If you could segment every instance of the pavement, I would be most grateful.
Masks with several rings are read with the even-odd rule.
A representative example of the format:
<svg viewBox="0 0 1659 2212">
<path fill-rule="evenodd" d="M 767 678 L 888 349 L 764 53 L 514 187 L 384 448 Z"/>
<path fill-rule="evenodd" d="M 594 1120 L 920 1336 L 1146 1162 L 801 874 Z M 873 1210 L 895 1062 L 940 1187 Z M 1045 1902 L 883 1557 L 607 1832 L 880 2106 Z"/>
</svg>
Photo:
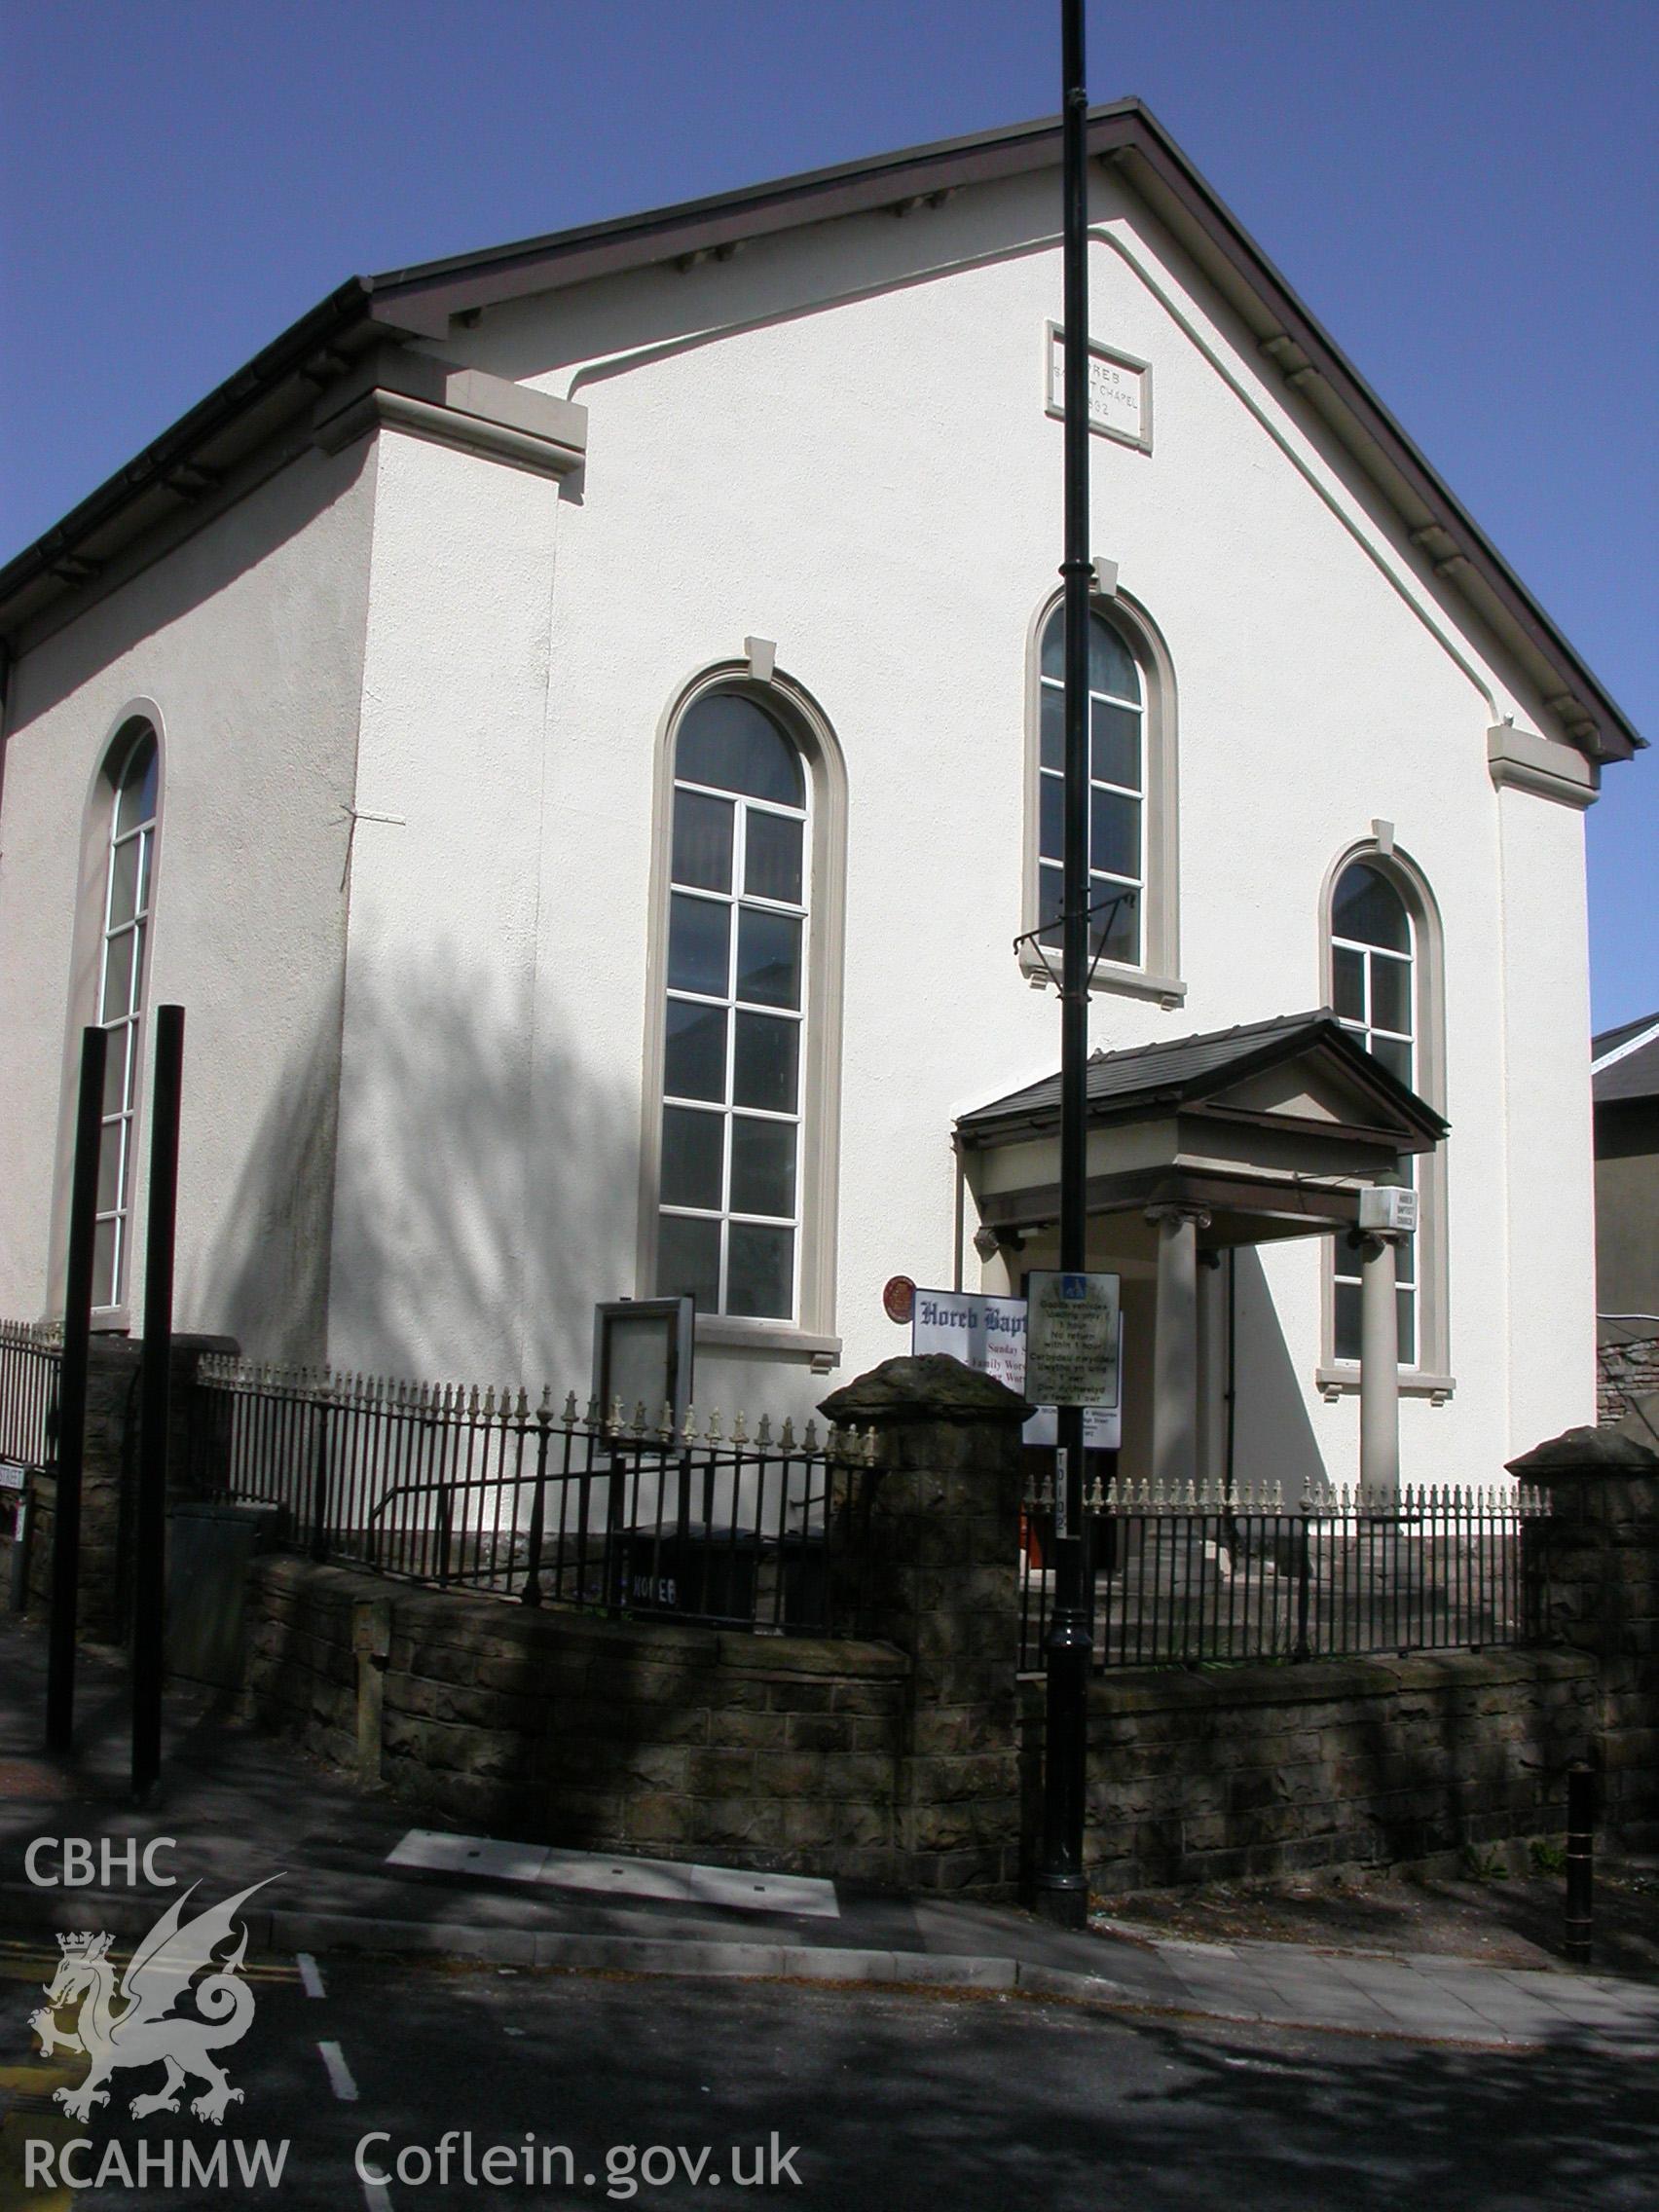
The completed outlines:
<svg viewBox="0 0 1659 2212">
<path fill-rule="evenodd" d="M 145 1880 L 144 1849 L 162 1881 L 201 1882 L 203 1904 L 263 1884 L 240 1913 L 256 1955 L 307 1959 L 354 1953 L 481 1960 L 514 1968 L 1002 1992 L 1130 2011 L 1485 2048 L 1597 2047 L 1629 2056 L 1659 2056 L 1659 1985 L 1606 1974 L 1496 1967 L 1441 1955 L 1385 1955 L 1280 1942 L 1198 1943 L 1100 1925 L 1063 1933 L 1015 1908 L 880 1894 L 852 1886 L 467 1836 L 326 1771 L 288 1745 L 234 1722 L 201 1696 L 168 1691 L 162 1783 L 140 1809 L 128 1788 L 129 1710 L 124 1670 L 115 1654 L 81 1653 L 73 1754 L 44 1754 L 45 1640 L 37 1625 L 0 1615 L 0 1928 L 37 1942 L 51 1932 L 106 1928 L 119 1939 L 146 1934 L 174 1891 Z M 84 1863 L 64 1862 L 63 1838 L 90 1842 Z"/>
</svg>

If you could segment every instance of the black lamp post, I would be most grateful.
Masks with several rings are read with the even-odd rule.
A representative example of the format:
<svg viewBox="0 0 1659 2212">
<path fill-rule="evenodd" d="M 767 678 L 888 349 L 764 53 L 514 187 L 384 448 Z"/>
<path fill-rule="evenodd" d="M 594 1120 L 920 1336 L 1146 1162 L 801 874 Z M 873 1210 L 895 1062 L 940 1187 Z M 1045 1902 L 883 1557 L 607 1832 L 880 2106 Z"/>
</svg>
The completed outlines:
<svg viewBox="0 0 1659 2212">
<path fill-rule="evenodd" d="M 1061 0 L 1064 334 L 1064 789 L 1059 1266 L 1065 1273 L 1086 1269 L 1086 1140 L 1089 925 L 1088 704 L 1089 592 L 1092 568 L 1089 550 L 1086 122 L 1088 105 L 1082 0 Z M 1063 1405 L 1057 1409 L 1058 1460 L 1055 1485 L 1054 1603 L 1048 1644 L 1043 1833 L 1036 1877 L 1036 1908 L 1047 1918 L 1072 1929 L 1087 1925 L 1088 1888 L 1083 1860 L 1087 1760 L 1087 1712 L 1092 1652 L 1085 1575 L 1083 1408 Z"/>
</svg>

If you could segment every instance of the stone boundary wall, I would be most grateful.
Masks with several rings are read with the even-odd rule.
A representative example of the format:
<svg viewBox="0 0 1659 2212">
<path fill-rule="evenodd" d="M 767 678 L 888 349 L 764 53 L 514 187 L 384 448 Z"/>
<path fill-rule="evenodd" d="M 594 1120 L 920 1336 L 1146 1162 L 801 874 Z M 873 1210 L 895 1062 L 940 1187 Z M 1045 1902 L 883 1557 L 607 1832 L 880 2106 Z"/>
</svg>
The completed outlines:
<svg viewBox="0 0 1659 2212">
<path fill-rule="evenodd" d="M 1091 1886 L 1106 1893 L 1352 1864 L 1391 1863 L 1556 1833 L 1565 1829 L 1565 1769 L 1591 1752 L 1599 1721 L 1595 1660 L 1573 1652 L 1502 1650 L 1228 1669 L 1204 1674 L 1148 1670 L 1107 1674 L 1091 1685 L 1088 1730 L 1090 1754 L 1086 1860 Z M 1041 1682 L 1025 1684 L 1023 1757 L 1028 1833 L 1036 1834 L 1044 1714 Z"/>
<path fill-rule="evenodd" d="M 744 1635 L 711 1628 L 554 1612 L 457 1592 L 429 1592 L 284 1556 L 261 1555 L 249 1566 L 247 1713 L 417 1809 L 455 1818 L 478 1829 L 579 1848 L 613 1848 L 908 1886 L 915 1877 L 899 1845 L 898 1811 L 909 1662 L 883 1643 Z"/>
<path fill-rule="evenodd" d="M 1641 1399 L 1659 1393 L 1659 1333 L 1650 1337 L 1626 1343 L 1604 1343 L 1598 1349 L 1598 1424 L 1604 1427 L 1620 1424 Z"/>
<path fill-rule="evenodd" d="M 130 1494 L 137 1451 L 140 1346 L 117 1339 L 94 1339 L 90 1347 L 82 1483 L 78 1631 L 91 1641 L 108 1644 L 124 1641 L 129 1626 L 128 1554 L 130 1543 Z M 57 1483 L 55 1475 L 35 1476 L 27 1564 L 27 1610 L 42 1613 L 50 1611 Z"/>
<path fill-rule="evenodd" d="M 140 1433 L 139 1401 L 142 1344 L 125 1337 L 94 1335 L 89 1346 L 86 1422 L 83 1451 L 78 1633 L 92 1643 L 124 1642 L 130 1627 L 130 1553 Z M 181 1334 L 172 1339 L 169 1386 L 168 1498 L 178 1495 L 188 1459 L 187 1441 L 192 1388 L 202 1354 L 236 1349 L 233 1338 Z M 36 1615 L 50 1612 L 57 1481 L 52 1473 L 32 1478 L 32 1515 L 26 1562 L 26 1611 Z M 0 1557 L 0 1571 L 10 1567 L 9 1557 Z"/>
<path fill-rule="evenodd" d="M 1597 1665 L 1599 1726 L 1595 1757 L 1599 1778 L 1600 1818 L 1607 1830 L 1636 1850 L 1659 1849 L 1659 1458 L 1645 1441 L 1646 1423 L 1633 1420 L 1619 1429 L 1581 1428 L 1568 1431 L 1509 1464 L 1511 1473 L 1547 1493 L 1550 1512 L 1523 1526 L 1524 1574 L 1534 1591 L 1540 1634 L 1550 1644 L 1590 1655 Z"/>
<path fill-rule="evenodd" d="M 413 1586 L 271 1553 L 246 1563 L 246 1605 L 206 1607 L 196 1677 L 240 1686 L 245 1710 L 417 1810 L 529 1839 L 839 1876 L 915 1892 L 1011 1897 L 1029 1870 L 1040 1825 L 1043 1684 L 1017 1678 L 1021 1398 L 942 1356 L 893 1359 L 824 1402 L 825 1414 L 876 1439 L 836 1502 L 836 1618 L 862 1625 L 863 1640 L 757 1636 L 659 1619 L 613 1619 Z M 1639 1850 L 1659 1845 L 1659 1456 L 1626 1427 L 1572 1429 L 1509 1465 L 1547 1493 L 1551 1510 L 1523 1524 L 1522 1576 L 1536 1647 L 1202 1671 L 1108 1671 L 1089 1689 L 1087 1870 L 1099 1891 L 1418 1860 L 1562 1831 L 1567 1766 L 1587 1757 L 1599 1773 L 1603 1832 Z M 120 1640 L 135 1439 L 136 1346 L 92 1346 L 79 1627 L 92 1640 Z M 195 1359 L 225 1340 L 178 1340 L 171 1463 L 176 1573 L 240 1578 L 246 1544 L 211 1550 L 218 1522 L 246 1519 L 210 1499 L 188 1506 L 183 1434 Z M 54 1485 L 38 1483 L 29 1597 L 43 1610 L 50 1591 Z"/>
</svg>

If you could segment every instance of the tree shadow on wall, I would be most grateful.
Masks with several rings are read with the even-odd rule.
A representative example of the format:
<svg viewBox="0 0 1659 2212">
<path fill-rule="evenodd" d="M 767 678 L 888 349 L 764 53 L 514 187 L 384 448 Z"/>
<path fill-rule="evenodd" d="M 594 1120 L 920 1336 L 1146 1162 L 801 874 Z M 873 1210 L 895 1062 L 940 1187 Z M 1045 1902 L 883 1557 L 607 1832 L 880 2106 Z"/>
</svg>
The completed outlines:
<svg viewBox="0 0 1659 2212">
<path fill-rule="evenodd" d="M 352 981 L 350 1040 L 343 1058 L 338 1028 L 327 1023 L 291 1056 L 276 1101 L 247 1134 L 242 1168 L 206 1248 L 181 1278 L 181 1305 L 200 1325 L 235 1334 L 250 1355 L 423 1379 L 540 1384 L 587 1393 L 593 1302 L 633 1291 L 639 1197 L 637 1093 L 591 1068 L 573 1025 L 542 1014 L 534 1033 L 527 988 L 521 1020 L 503 1017 L 498 977 L 469 977 L 430 959 L 406 962 L 379 988 Z"/>
</svg>

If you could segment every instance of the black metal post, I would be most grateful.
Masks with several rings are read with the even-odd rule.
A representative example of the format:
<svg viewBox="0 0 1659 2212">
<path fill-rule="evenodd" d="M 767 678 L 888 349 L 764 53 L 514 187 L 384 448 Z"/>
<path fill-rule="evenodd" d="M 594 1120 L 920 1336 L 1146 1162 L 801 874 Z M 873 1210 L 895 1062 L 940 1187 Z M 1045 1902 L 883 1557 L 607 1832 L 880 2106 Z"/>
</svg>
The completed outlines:
<svg viewBox="0 0 1659 2212">
<path fill-rule="evenodd" d="M 319 1565 L 328 1558 L 328 1493 L 329 1476 L 330 1408 L 325 1396 L 324 1403 L 314 1409 L 317 1421 L 313 1478 L 311 1558 Z"/>
<path fill-rule="evenodd" d="M 1310 1518 L 1306 1512 L 1291 1518 L 1293 1539 L 1297 1548 L 1297 1628 L 1293 1658 L 1300 1663 L 1308 1662 L 1312 1656 L 1309 1631 L 1311 1573 Z"/>
<path fill-rule="evenodd" d="M 541 1567 L 544 1536 L 544 1505 L 547 1462 L 550 1441 L 552 1413 L 546 1391 L 536 1413 L 537 1440 L 535 1482 L 528 1539 L 527 1575 L 520 1602 L 531 1607 L 539 1607 L 543 1601 L 541 1586 Z"/>
<path fill-rule="evenodd" d="M 1086 1136 L 1089 933 L 1088 698 L 1090 553 L 1088 397 L 1088 343 L 1087 261 L 1088 186 L 1086 163 L 1087 91 L 1082 0 L 1062 0 L 1062 120 L 1064 381 L 1064 790 L 1059 1261 L 1062 1272 L 1082 1272 L 1086 1266 Z M 1053 1612 L 1048 1641 L 1043 1834 L 1034 1900 L 1045 1917 L 1073 1929 L 1087 1924 L 1088 1889 L 1084 1863 L 1088 1696 L 1092 1654 L 1085 1568 L 1083 1409 L 1061 1406 L 1057 1418 Z"/>
<path fill-rule="evenodd" d="M 84 1029 L 68 1238 L 62 1357 L 59 1382 L 58 1430 L 46 1723 L 47 1750 L 64 1753 L 72 1748 L 82 1486 L 98 1173 L 107 1034 L 96 1026 Z"/>
<path fill-rule="evenodd" d="M 1593 1916 L 1593 1839 L 1595 1777 L 1590 1765 L 1577 1761 L 1567 1771 L 1567 1829 L 1566 1873 L 1565 1954 L 1573 1964 L 1590 1964 Z"/>
<path fill-rule="evenodd" d="M 156 1012 L 146 1250 L 132 1643 L 131 1788 L 135 1800 L 144 1801 L 160 1776 L 161 1756 L 166 1588 L 166 1486 L 169 1437 L 173 1281 L 184 1026 L 184 1008 L 166 1004 Z"/>
</svg>

